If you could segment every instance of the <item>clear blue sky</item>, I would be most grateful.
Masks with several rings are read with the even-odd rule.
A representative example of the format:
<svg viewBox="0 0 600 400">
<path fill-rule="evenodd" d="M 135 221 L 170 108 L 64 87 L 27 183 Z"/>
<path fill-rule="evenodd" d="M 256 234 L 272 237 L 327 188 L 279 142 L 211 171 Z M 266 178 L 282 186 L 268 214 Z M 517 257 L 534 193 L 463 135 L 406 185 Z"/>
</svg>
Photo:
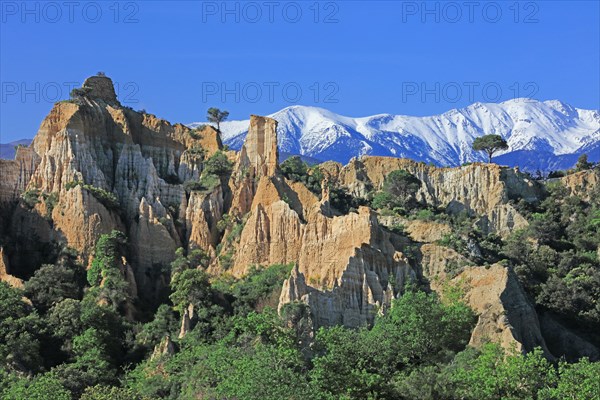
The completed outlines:
<svg viewBox="0 0 600 400">
<path fill-rule="evenodd" d="M 231 119 L 245 119 L 250 114 L 269 114 L 292 104 L 317 105 L 347 116 L 363 116 L 381 113 L 431 115 L 478 101 L 502 101 L 517 96 L 561 100 L 581 108 L 600 108 L 600 10 L 598 1 L 580 2 L 541 1 L 533 2 L 480 2 L 473 8 L 458 2 L 418 2 L 334 1 L 298 1 L 216 2 L 164 2 L 158 1 L 92 2 L 82 1 L 71 10 L 61 2 L 28 2 L 25 10 L 21 2 L 2 1 L 0 41 L 2 96 L 0 104 L 0 143 L 33 136 L 55 100 L 68 98 L 68 86 L 102 70 L 119 84 L 120 100 L 136 109 L 144 109 L 176 123 L 204 120 L 206 108 L 216 106 L 231 111 Z"/>
</svg>

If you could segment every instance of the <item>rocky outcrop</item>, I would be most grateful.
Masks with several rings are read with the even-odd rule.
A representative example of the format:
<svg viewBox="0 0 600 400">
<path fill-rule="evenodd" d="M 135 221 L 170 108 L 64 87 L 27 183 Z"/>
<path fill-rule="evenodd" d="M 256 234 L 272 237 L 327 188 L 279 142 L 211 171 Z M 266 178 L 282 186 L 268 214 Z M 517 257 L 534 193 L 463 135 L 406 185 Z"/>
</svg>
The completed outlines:
<svg viewBox="0 0 600 400">
<path fill-rule="evenodd" d="M 0 200 L 14 200 L 25 190 L 37 191 L 43 196 L 55 195 L 58 202 L 48 217 L 43 210 L 19 207 L 12 217 L 11 232 L 18 237 L 24 231 L 35 232 L 39 242 L 61 241 L 80 251 L 84 260 L 88 260 L 97 239 L 100 235 L 114 229 L 123 231 L 129 237 L 131 265 L 138 281 L 140 295 L 151 296 L 156 292 L 162 271 L 174 258 L 174 250 L 189 240 L 184 222 L 188 213 L 193 218 L 205 205 L 198 204 L 195 198 L 189 201 L 182 185 L 183 181 L 199 179 L 204 160 L 222 147 L 218 132 L 209 126 L 199 131 L 193 131 L 181 124 L 173 125 L 150 114 L 136 112 L 119 104 L 110 79 L 103 76 L 95 76 L 86 80 L 76 100 L 57 103 L 43 122 L 30 148 L 21 148 L 13 161 L 1 161 L 0 168 L 3 178 L 0 184 Z M 206 223 L 195 229 L 194 238 L 199 246 L 215 245 L 214 225 L 220 216 L 218 212 L 211 216 L 197 216 Z M 106 199 L 114 195 L 119 205 L 119 211 L 107 208 Z M 197 229 L 210 228 L 210 234 L 199 233 Z M 176 226 L 175 221 L 184 223 Z"/>
<path fill-rule="evenodd" d="M 432 289 L 444 296 L 449 287 L 455 287 L 462 295 L 463 299 L 474 311 L 479 318 L 471 336 L 470 344 L 476 347 L 491 341 L 499 344 L 507 350 L 528 351 L 540 346 L 547 355 L 551 356 L 543 336 L 535 309 L 528 299 L 515 274 L 506 267 L 496 264 L 487 267 L 473 266 L 462 256 L 451 249 L 436 245 L 422 245 L 422 272 L 430 283 Z"/>
<path fill-rule="evenodd" d="M 401 226 L 409 238 L 416 242 L 429 243 L 435 242 L 444 238 L 444 236 L 450 234 L 452 231 L 451 226 L 445 223 L 440 222 L 406 218 L 397 216 L 379 216 L 378 217 L 378 222 L 382 225 L 392 229 Z"/>
<path fill-rule="evenodd" d="M 258 185 L 257 193 L 243 227 L 232 273 L 236 276 L 243 276 L 251 265 L 261 265 L 284 264 L 297 261 L 300 256 L 302 235 L 305 231 L 298 212 L 292 209 L 288 203 L 284 201 L 278 187 L 286 184 L 277 178 L 262 177 Z"/>
<path fill-rule="evenodd" d="M 179 338 L 183 338 L 192 328 L 192 324 L 195 318 L 194 305 L 189 303 L 188 307 L 183 310 L 183 312 L 180 329 Z"/>
<path fill-rule="evenodd" d="M 243 218 L 244 223 L 239 242 L 231 247 L 224 246 L 222 254 L 233 252 L 234 265 L 229 272 L 236 276 L 244 276 L 252 265 L 263 265 L 296 263 L 294 271 L 284 285 L 280 298 L 280 308 L 289 302 L 300 301 L 309 304 L 315 326 L 326 326 L 341 323 L 348 326 L 357 326 L 372 322 L 377 311 L 389 306 L 408 278 L 412 279 L 415 275 L 400 249 L 395 248 L 390 239 L 390 234 L 380 227 L 375 213 L 365 207 L 347 215 L 333 215 L 329 206 L 329 198 L 325 189 L 321 201 L 302 184 L 285 181 L 278 168 L 276 121 L 266 118 L 253 116 L 246 141 L 239 155 L 230 185 L 234 194 L 231 209 Z"/>
<path fill-rule="evenodd" d="M 483 232 L 493 232 L 504 236 L 517 229 L 527 226 L 527 221 L 508 201 L 522 199 L 533 202 L 541 197 L 542 189 L 536 182 L 529 179 L 517 170 L 490 164 L 476 163 L 458 168 L 439 168 L 410 160 L 385 157 L 365 157 L 354 159 L 347 165 L 341 168 L 332 163 L 327 166 L 326 170 L 339 184 L 348 188 L 354 195 L 365 197 L 370 190 L 381 188 L 385 178 L 391 170 L 405 169 L 421 180 L 422 185 L 417 195 L 418 200 L 431 206 L 442 207 L 452 213 L 466 212 L 481 216 L 479 224 Z"/>
<path fill-rule="evenodd" d="M 376 312 L 390 306 L 391 302 L 401 291 L 406 281 L 417 277 L 402 252 L 393 245 L 389 234 L 379 227 L 376 215 L 366 207 L 359 208 L 358 212 L 340 216 L 332 216 L 322 212 L 320 207 L 315 207 L 316 211 L 307 215 L 307 221 L 301 225 L 300 250 L 296 268 L 290 278 L 285 282 L 280 299 L 280 307 L 284 304 L 295 301 L 302 301 L 309 305 L 316 326 L 328 326 L 336 324 L 343 324 L 347 326 L 358 326 L 373 322 Z"/>
<path fill-rule="evenodd" d="M 239 168 L 246 171 L 252 177 L 260 178 L 263 176 L 274 176 L 278 166 L 277 127 L 277 121 L 270 118 L 251 115 L 249 131 L 244 144 L 241 150 Z"/>
<path fill-rule="evenodd" d="M 351 161 L 347 166 L 330 162 L 321 165 L 325 178 L 320 198 L 300 183 L 287 180 L 278 168 L 277 121 L 253 115 L 245 144 L 239 153 L 226 153 L 235 162 L 231 178 L 209 191 L 189 191 L 192 186 L 183 183 L 200 179 L 207 158 L 223 148 L 217 131 L 210 126 L 195 130 L 120 106 L 109 78 L 100 75 L 88 79 L 76 100 L 57 103 L 43 122 L 31 147 L 19 149 L 14 161 L 0 161 L 0 203 L 12 202 L 10 212 L 2 213 L 4 229 L 22 247 L 0 252 L 0 280 L 29 277 L 42 258 L 34 255 L 34 244 L 58 242 L 77 249 L 85 262 L 89 262 L 99 236 L 117 229 L 128 235 L 128 261 L 123 260 L 121 272 L 129 284 L 129 297 L 142 299 L 136 305 L 155 299 L 168 283 L 167 266 L 173 261 L 177 247 L 204 249 L 212 258 L 209 271 L 216 274 L 227 273 L 237 277 L 245 276 L 253 265 L 295 264 L 279 295 L 279 309 L 292 302 L 307 303 L 315 327 L 339 324 L 354 327 L 372 323 L 378 312 L 385 312 L 409 281 L 425 276 L 433 290 L 443 293 L 448 284 L 460 286 L 468 303 L 480 317 L 470 343 L 479 345 L 488 339 L 524 350 L 545 345 L 536 315 L 513 273 L 503 266 L 477 267 L 455 251 L 433 244 L 452 231 L 445 223 L 380 216 L 365 206 L 343 215 L 329 206 L 329 182 L 346 187 L 354 196 L 364 196 L 381 187 L 389 171 L 405 168 L 423 182 L 416 199 L 431 206 L 478 216 L 480 230 L 505 235 L 528 224 L 512 205 L 515 200 L 538 201 L 542 190 L 518 170 L 478 163 L 458 168 L 438 168 L 406 160 L 382 157 L 365 157 Z M 593 185 L 594 176 L 584 174 L 571 177 L 565 183 L 573 192 Z M 192 306 L 183 311 L 180 337 L 185 336 L 197 319 Z M 231 224 L 221 233 L 216 225 L 226 213 Z M 169 353 L 169 338 L 157 348 L 157 354 Z M 128 303 L 125 310 L 131 319 L 137 311 Z M 8 267 L 32 265 L 17 273 Z M 27 190 L 27 200 L 15 201 Z M 572 337 L 554 340 L 563 344 Z M 411 254 L 412 266 L 405 254 Z"/>
<path fill-rule="evenodd" d="M 163 266 L 167 266 L 174 258 L 175 250 L 182 245 L 174 229 L 172 220 L 164 208 L 153 207 L 143 198 L 141 199 L 138 219 L 132 223 L 129 229 L 129 238 L 132 255 L 136 261 L 135 276 L 139 286 L 143 288 L 150 297 L 154 298 L 168 283 L 161 270 Z"/>
<path fill-rule="evenodd" d="M 87 92 L 86 96 L 92 99 L 102 101 L 112 106 L 120 106 L 120 103 L 117 98 L 112 80 L 110 78 L 103 75 L 98 75 L 87 78 L 83 83 L 83 87 Z"/>
<path fill-rule="evenodd" d="M 507 349 L 515 347 L 517 351 L 530 351 L 537 347 L 541 347 L 546 354 L 550 353 L 541 334 L 539 321 L 533 305 L 529 302 L 516 276 L 508 268 L 495 264 L 488 268 L 482 267 L 468 267 L 457 277 L 453 279 L 454 283 L 461 281 L 466 285 L 466 299 L 471 308 L 479 315 L 477 324 L 471 336 L 470 345 L 479 346 L 488 341 L 498 342 L 503 347 Z"/>
<path fill-rule="evenodd" d="M 429 243 L 420 246 L 420 263 L 423 276 L 429 281 L 431 289 L 441 293 L 443 291 L 444 285 L 449 279 L 450 276 L 455 276 L 462 271 L 464 267 L 473 265 L 468 259 L 452 249 L 447 247 Z"/>
<path fill-rule="evenodd" d="M 175 354 L 175 346 L 169 335 L 167 335 L 162 339 L 160 343 L 156 345 L 149 360 L 156 360 L 162 357 L 169 356 Z"/>
<path fill-rule="evenodd" d="M 200 192 L 192 192 L 185 208 L 185 222 L 187 230 L 187 238 L 188 248 L 199 248 L 205 250 L 210 254 L 214 254 L 220 237 L 217 227 L 217 223 L 223 217 L 223 192 L 219 185 L 215 190 L 207 194 Z"/>
<path fill-rule="evenodd" d="M 25 191 L 31 177 L 39 161 L 39 157 L 31 148 L 21 146 L 17 148 L 14 160 L 8 160 L 0 159 L 0 203 L 10 202 L 18 199 L 21 194 Z"/>
<path fill-rule="evenodd" d="M 79 185 L 69 190 L 63 190 L 60 194 L 58 201 L 51 214 L 54 225 L 54 230 L 58 233 L 54 240 L 64 242 L 78 251 L 86 263 L 92 256 L 95 244 L 101 235 L 109 233 L 113 230 L 127 231 L 120 218 L 114 211 L 110 211 L 88 191 Z"/>
<path fill-rule="evenodd" d="M 238 156 L 230 184 L 233 195 L 232 208 L 232 213 L 238 215 L 243 215 L 250 211 L 260 181 L 262 177 L 270 178 L 275 177 L 278 167 L 277 134 L 276 136 L 277 123 L 274 119 L 252 115 L 250 122 L 250 126 L 246 140 Z"/>
<path fill-rule="evenodd" d="M 587 170 L 571 174 L 559 179 L 559 180 L 567 189 L 570 195 L 575 195 L 580 197 L 587 202 L 596 190 L 597 191 L 600 186 L 600 170 L 596 167 L 595 169 Z"/>
</svg>

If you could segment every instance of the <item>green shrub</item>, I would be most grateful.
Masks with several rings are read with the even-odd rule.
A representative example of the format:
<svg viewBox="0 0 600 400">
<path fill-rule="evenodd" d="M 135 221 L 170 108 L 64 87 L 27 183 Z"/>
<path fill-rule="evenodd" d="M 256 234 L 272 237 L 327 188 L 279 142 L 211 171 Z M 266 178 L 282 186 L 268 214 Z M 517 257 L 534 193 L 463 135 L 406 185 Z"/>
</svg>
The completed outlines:
<svg viewBox="0 0 600 400">
<path fill-rule="evenodd" d="M 210 175 L 215 175 L 218 177 L 223 178 L 227 176 L 231 173 L 233 166 L 231 162 L 228 158 L 226 154 L 221 151 L 216 151 L 207 161 L 205 167 L 205 172 Z"/>
<path fill-rule="evenodd" d="M 88 184 L 86 184 L 80 181 L 72 181 L 65 184 L 65 189 L 70 190 L 76 186 L 80 186 L 86 190 L 90 193 L 102 204 L 109 210 L 119 210 L 120 206 L 119 200 L 115 194 L 104 189 Z"/>
<path fill-rule="evenodd" d="M 205 189 L 203 185 L 202 185 L 200 181 L 189 180 L 185 182 L 184 182 L 183 186 L 185 191 L 190 194 L 192 191 L 201 191 Z"/>
<path fill-rule="evenodd" d="M 443 235 L 442 239 L 438 240 L 437 243 L 439 245 L 451 248 L 460 253 L 465 253 L 466 249 L 466 242 L 459 236 L 453 233 Z"/>
<path fill-rule="evenodd" d="M 86 388 L 81 397 L 80 400 L 144 400 L 149 399 L 140 395 L 129 389 L 115 387 L 104 385 L 98 385 Z"/>
<path fill-rule="evenodd" d="M 331 206 L 345 215 L 349 213 L 351 209 L 355 210 L 362 206 L 367 205 L 367 201 L 364 199 L 350 195 L 345 188 L 339 187 L 338 188 L 330 187 L 330 204 Z"/>
<path fill-rule="evenodd" d="M 385 208 L 392 209 L 398 208 L 399 214 L 404 214 L 406 209 L 412 208 L 415 204 L 415 196 L 421 185 L 421 181 L 406 170 L 396 170 L 389 173 L 385 178 L 382 190 L 375 194 L 371 202 L 371 206 L 375 209 L 381 209 Z"/>
<path fill-rule="evenodd" d="M 227 213 L 222 215 L 221 219 L 217 222 L 217 228 L 220 233 L 224 232 L 235 223 L 234 217 Z"/>
<path fill-rule="evenodd" d="M 406 226 L 400 223 L 396 223 L 389 227 L 390 231 L 391 231 L 399 235 L 406 235 Z"/>
<path fill-rule="evenodd" d="M 244 222 L 239 222 L 235 224 L 234 223 L 233 227 L 228 235 L 226 239 L 227 243 L 231 244 L 234 241 L 238 240 L 240 237 L 244 227 Z"/>
<path fill-rule="evenodd" d="M 32 209 L 40 202 L 40 193 L 41 193 L 39 189 L 31 189 L 22 193 L 21 198 L 23 202 L 27 208 Z"/>
<path fill-rule="evenodd" d="M 70 181 L 65 184 L 65 188 L 67 191 L 70 190 L 79 185 L 81 185 L 84 183 L 80 181 Z"/>
<path fill-rule="evenodd" d="M 286 178 L 294 182 L 301 182 L 312 192 L 319 197 L 321 196 L 322 192 L 321 186 L 324 176 L 319 166 L 310 167 L 302 160 L 300 156 L 292 156 L 285 160 L 280 166 L 281 171 Z"/>
<path fill-rule="evenodd" d="M 58 202 L 58 193 L 54 192 L 49 194 L 43 193 L 42 195 L 42 199 L 43 197 L 46 207 L 46 216 L 44 216 L 48 219 L 51 219 L 52 214 L 53 210 Z"/>
<path fill-rule="evenodd" d="M 202 189 L 209 192 L 211 191 L 218 186 L 221 182 L 218 176 L 217 176 L 213 174 L 203 174 L 200 179 L 201 186 L 205 189 Z"/>
<path fill-rule="evenodd" d="M 227 252 L 227 253 L 219 255 L 218 258 L 220 266 L 226 271 L 232 268 L 234 264 L 233 255 L 233 251 L 231 250 Z"/>
<path fill-rule="evenodd" d="M 83 97 L 85 97 L 90 94 L 92 89 L 88 87 L 82 87 L 80 88 L 74 88 L 70 93 L 70 95 L 71 99 L 75 99 Z"/>
<path fill-rule="evenodd" d="M 109 210 L 117 210 L 121 207 L 118 199 L 114 193 L 107 191 L 101 188 L 96 187 L 92 185 L 84 184 L 83 188 L 90 192 L 93 196 Z"/>
<path fill-rule="evenodd" d="M 294 264 L 276 264 L 266 267 L 262 267 L 252 266 L 246 276 L 239 280 L 232 282 L 229 287 L 224 287 L 223 290 L 235 297 L 234 307 L 237 313 L 246 313 L 254 309 L 260 300 L 268 297 L 276 290 L 280 290 L 284 280 L 288 278 Z"/>
<path fill-rule="evenodd" d="M 428 209 L 421 209 L 423 210 L 419 210 L 415 215 L 415 218 L 419 220 L 429 221 L 433 221 L 437 218 L 435 214 L 432 210 Z"/>
<path fill-rule="evenodd" d="M 199 157 L 203 159 L 206 155 L 206 150 L 201 147 L 197 146 L 193 147 L 192 147 L 186 150 L 188 154 L 193 155 Z"/>
</svg>

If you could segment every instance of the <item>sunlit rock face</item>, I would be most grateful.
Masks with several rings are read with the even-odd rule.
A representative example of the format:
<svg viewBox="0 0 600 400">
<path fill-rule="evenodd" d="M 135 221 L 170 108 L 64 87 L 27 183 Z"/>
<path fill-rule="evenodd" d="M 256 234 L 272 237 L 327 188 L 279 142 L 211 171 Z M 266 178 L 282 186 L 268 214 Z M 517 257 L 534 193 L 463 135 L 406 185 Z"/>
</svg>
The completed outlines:
<svg viewBox="0 0 600 400">
<path fill-rule="evenodd" d="M 279 170 L 277 120 L 252 115 L 246 140 L 239 152 L 225 152 L 233 164 L 232 174 L 213 189 L 186 191 L 184 183 L 200 179 L 209 157 L 222 149 L 219 133 L 210 126 L 198 131 L 120 106 L 108 77 L 93 77 L 85 81 L 86 94 L 72 101 L 57 103 L 43 121 L 31 147 L 17 149 L 15 160 L 0 160 L 0 195 L 2 232 L 22 242 L 23 251 L 12 252 L 0 247 L 0 279 L 18 287 L 22 282 L 18 279 L 31 271 L 19 271 L 40 258 L 34 251 L 34 243 L 62 243 L 79 251 L 82 262 L 89 265 L 99 236 L 117 229 L 128 236 L 128 253 L 120 267 L 129 284 L 132 297 L 150 301 L 159 297 L 169 282 L 168 268 L 178 247 L 205 250 L 210 257 L 209 273 L 244 277 L 253 266 L 294 263 L 293 270 L 282 286 L 278 308 L 295 301 L 308 304 L 315 327 L 341 324 L 352 327 L 372 324 L 377 314 L 386 312 L 409 281 L 427 280 L 431 289 L 442 293 L 444 285 L 465 283 L 463 298 L 479 317 L 470 342 L 477 346 L 489 339 L 505 346 L 525 350 L 538 346 L 548 349 L 540 332 L 540 321 L 514 274 L 502 265 L 479 268 L 452 250 L 435 244 L 453 229 L 442 222 L 415 221 L 382 216 L 365 206 L 343 215 L 330 205 L 329 188 L 324 182 L 322 194 L 313 193 L 301 183 L 287 180 Z M 541 186 L 515 169 L 478 163 L 456 168 L 439 168 L 405 159 L 365 156 L 343 165 L 328 161 L 320 166 L 326 180 L 361 198 L 382 186 L 389 172 L 403 168 L 422 181 L 416 200 L 455 213 L 465 212 L 476 218 L 475 228 L 505 236 L 528 225 L 513 204 L 517 201 L 536 202 L 544 195 Z M 562 180 L 570 191 L 583 197 L 592 195 L 599 178 L 591 172 L 572 175 Z M 196 313 L 190 308 L 182 320 L 182 334 L 186 333 Z M 465 265 L 456 275 L 446 274 L 447 263 L 460 263 Z M 568 342 L 572 337 L 553 327 L 557 342 Z M 234 224 L 223 229 L 217 225 L 227 213 Z M 400 224 L 405 226 L 405 234 L 394 233 L 388 228 Z M 545 326 L 556 326 L 551 317 L 543 318 Z M 135 311 L 132 305 L 127 314 L 132 318 Z M 157 352 L 169 351 L 167 343 Z"/>
<path fill-rule="evenodd" d="M 119 104 L 110 77 L 96 76 L 87 79 L 84 83 L 85 94 L 76 99 L 57 103 L 42 123 L 34 140 L 29 148 L 19 148 L 15 160 L 1 160 L 0 167 L 3 178 L 0 187 L 0 202 L 9 202 L 17 199 L 26 191 L 38 191 L 42 196 L 56 195 L 56 201 L 50 213 L 38 206 L 26 213 L 41 216 L 13 219 L 13 231 L 38 231 L 42 240 L 63 242 L 79 251 L 84 262 L 89 261 L 98 237 L 115 229 L 122 231 L 129 237 L 130 260 L 139 288 L 140 296 L 152 298 L 165 284 L 161 271 L 174 259 L 174 250 L 192 238 L 194 246 L 208 249 L 216 245 L 215 226 L 222 213 L 222 193 L 211 194 L 208 206 L 205 201 L 198 201 L 197 196 L 188 199 L 182 185 L 185 181 L 197 179 L 202 171 L 204 160 L 222 148 L 218 133 L 212 126 L 192 135 L 190 129 L 181 124 L 171 124 L 150 114 L 136 112 Z M 97 196 L 98 189 L 115 197 L 117 202 L 111 206 Z M 199 232 L 191 226 L 202 221 L 210 233 Z M 46 230 L 40 230 L 45 220 L 51 223 Z M 85 186 L 95 188 L 95 194 Z"/>
</svg>

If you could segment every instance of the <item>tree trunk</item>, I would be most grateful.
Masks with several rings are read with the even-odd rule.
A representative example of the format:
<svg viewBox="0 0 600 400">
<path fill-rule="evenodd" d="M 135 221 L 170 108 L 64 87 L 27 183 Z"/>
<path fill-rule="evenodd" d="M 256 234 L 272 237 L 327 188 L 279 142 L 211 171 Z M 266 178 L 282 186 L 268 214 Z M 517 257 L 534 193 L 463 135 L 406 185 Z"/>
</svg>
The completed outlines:
<svg viewBox="0 0 600 400">
<path fill-rule="evenodd" d="M 492 163 L 492 158 L 493 152 L 488 152 L 488 156 L 489 160 L 488 163 Z"/>
</svg>

